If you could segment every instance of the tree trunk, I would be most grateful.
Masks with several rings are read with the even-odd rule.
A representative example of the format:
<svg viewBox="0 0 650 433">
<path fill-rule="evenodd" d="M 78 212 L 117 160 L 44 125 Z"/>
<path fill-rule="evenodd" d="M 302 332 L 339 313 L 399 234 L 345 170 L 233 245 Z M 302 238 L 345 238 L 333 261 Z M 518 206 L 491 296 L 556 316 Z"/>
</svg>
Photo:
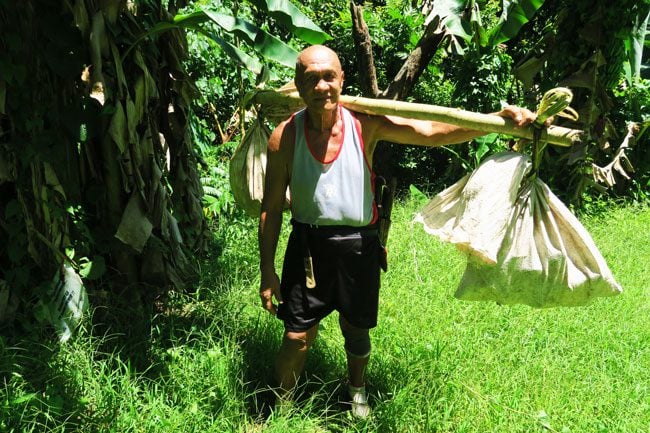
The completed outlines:
<svg viewBox="0 0 650 433">
<path fill-rule="evenodd" d="M 89 289 L 97 288 L 138 302 L 171 287 L 185 288 L 196 271 L 186 256 L 202 249 L 207 231 L 201 204 L 202 191 L 188 126 L 188 108 L 196 92 L 181 63 L 187 50 L 184 32 L 175 29 L 156 38 L 136 39 L 154 24 L 173 15 L 159 2 L 63 0 L 57 4 L 35 1 L 0 3 L 0 48 L 10 73 L 0 74 L 0 242 L 24 246 L 28 255 L 8 248 L 0 249 L 0 265 L 5 272 L 0 276 L 0 320 L 10 320 L 12 313 L 32 295 L 43 297 L 54 274 L 67 262 L 78 272 L 88 260 L 98 267 L 83 281 Z M 185 2 L 171 2 L 173 10 Z"/>
<path fill-rule="evenodd" d="M 357 55 L 361 89 L 365 97 L 377 97 L 379 93 L 372 49 L 372 43 L 367 26 L 363 17 L 363 10 L 361 6 L 354 3 L 354 1 L 350 1 L 350 9 L 353 23 L 352 30 Z"/>
<path fill-rule="evenodd" d="M 361 78 L 361 86 L 365 96 L 402 100 L 406 98 L 436 52 L 439 46 L 443 41 L 443 35 L 436 32 L 438 25 L 437 19 L 427 25 L 415 49 L 411 52 L 398 73 L 385 90 L 380 92 L 377 85 L 371 38 L 364 20 L 361 6 L 355 5 L 354 0 L 350 0 L 350 7 L 353 25 L 352 30 L 355 43 Z M 394 175 L 393 158 L 394 145 L 378 146 L 373 157 L 373 168 L 376 173 L 390 180 Z"/>
</svg>

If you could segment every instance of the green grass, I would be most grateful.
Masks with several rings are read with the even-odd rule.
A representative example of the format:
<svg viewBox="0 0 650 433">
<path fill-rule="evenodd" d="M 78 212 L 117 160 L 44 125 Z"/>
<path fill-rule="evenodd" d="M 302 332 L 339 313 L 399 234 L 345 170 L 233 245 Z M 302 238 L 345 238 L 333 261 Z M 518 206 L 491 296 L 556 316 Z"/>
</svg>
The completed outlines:
<svg viewBox="0 0 650 433">
<path fill-rule="evenodd" d="M 62 347 L 35 333 L 23 338 L 0 337 L 0 432 L 284 432 L 315 431 L 354 432 L 600 432 L 643 433 L 650 431 L 650 277 L 646 271 L 650 257 L 650 208 L 617 207 L 597 216 L 582 218 L 625 292 L 617 298 L 598 299 L 587 307 L 536 310 L 525 306 L 499 306 L 491 303 L 459 301 L 452 296 L 464 268 L 464 257 L 453 248 L 424 233 L 421 227 L 411 222 L 417 203 L 412 200 L 396 205 L 389 247 L 389 272 L 383 275 L 379 326 L 372 332 L 373 352 L 368 377 L 373 417 L 367 421 L 353 421 L 337 402 L 345 372 L 344 353 L 335 315 L 326 319 L 308 363 L 296 404 L 283 412 L 270 412 L 272 365 L 283 326 L 260 308 L 257 293 L 257 253 L 254 221 L 241 221 L 226 225 L 214 235 L 222 248 L 202 263 L 202 281 L 194 294 L 172 294 L 164 307 L 154 312 L 95 312 L 95 322 Z"/>
</svg>

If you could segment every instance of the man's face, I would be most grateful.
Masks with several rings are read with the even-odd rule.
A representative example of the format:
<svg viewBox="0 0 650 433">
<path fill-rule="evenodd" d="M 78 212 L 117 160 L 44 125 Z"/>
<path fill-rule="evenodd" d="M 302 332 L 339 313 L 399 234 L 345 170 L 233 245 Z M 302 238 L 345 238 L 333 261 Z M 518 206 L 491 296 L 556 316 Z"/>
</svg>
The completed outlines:
<svg viewBox="0 0 650 433">
<path fill-rule="evenodd" d="M 302 66 L 296 77 L 296 85 L 300 95 L 303 99 L 309 110 L 317 113 L 335 110 L 342 90 L 344 74 L 341 69 L 340 63 L 334 53 L 327 50 L 322 50 L 316 49 L 305 52 L 301 55 L 300 62 Z"/>
</svg>

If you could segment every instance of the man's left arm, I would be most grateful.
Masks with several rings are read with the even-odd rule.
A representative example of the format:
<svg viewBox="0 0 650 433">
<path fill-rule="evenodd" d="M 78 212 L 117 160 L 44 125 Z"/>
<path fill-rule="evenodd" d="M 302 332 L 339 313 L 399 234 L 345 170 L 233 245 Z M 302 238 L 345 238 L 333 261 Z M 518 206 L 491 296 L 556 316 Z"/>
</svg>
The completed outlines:
<svg viewBox="0 0 650 433">
<path fill-rule="evenodd" d="M 383 140 L 398 143 L 434 147 L 462 143 L 486 134 L 483 132 L 440 122 L 411 119 L 395 116 L 374 116 L 366 122 L 368 134 L 367 141 L 372 147 L 378 141 Z M 535 120 L 535 114 L 527 109 L 515 106 L 508 106 L 498 112 L 493 114 L 512 119 L 517 127 L 524 127 L 531 123 Z"/>
</svg>

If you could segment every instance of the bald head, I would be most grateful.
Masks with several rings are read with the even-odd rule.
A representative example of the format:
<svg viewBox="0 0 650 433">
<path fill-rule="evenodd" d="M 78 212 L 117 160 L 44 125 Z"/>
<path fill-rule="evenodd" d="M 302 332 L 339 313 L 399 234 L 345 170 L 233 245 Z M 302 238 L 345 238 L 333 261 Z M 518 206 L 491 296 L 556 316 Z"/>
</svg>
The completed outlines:
<svg viewBox="0 0 650 433">
<path fill-rule="evenodd" d="M 338 73 L 342 72 L 341 64 L 337 54 L 334 51 L 327 47 L 322 45 L 313 45 L 301 51 L 297 58 L 295 70 L 295 77 L 296 81 L 301 81 L 304 72 L 310 65 L 329 64 L 336 69 Z"/>
<path fill-rule="evenodd" d="M 338 103 L 344 80 L 344 74 L 342 70 L 340 61 L 336 53 L 327 47 L 320 45 L 314 45 L 304 50 L 299 54 L 296 64 L 295 85 L 306 106 L 309 113 L 319 116 L 324 113 L 328 116 L 337 112 Z"/>
</svg>

